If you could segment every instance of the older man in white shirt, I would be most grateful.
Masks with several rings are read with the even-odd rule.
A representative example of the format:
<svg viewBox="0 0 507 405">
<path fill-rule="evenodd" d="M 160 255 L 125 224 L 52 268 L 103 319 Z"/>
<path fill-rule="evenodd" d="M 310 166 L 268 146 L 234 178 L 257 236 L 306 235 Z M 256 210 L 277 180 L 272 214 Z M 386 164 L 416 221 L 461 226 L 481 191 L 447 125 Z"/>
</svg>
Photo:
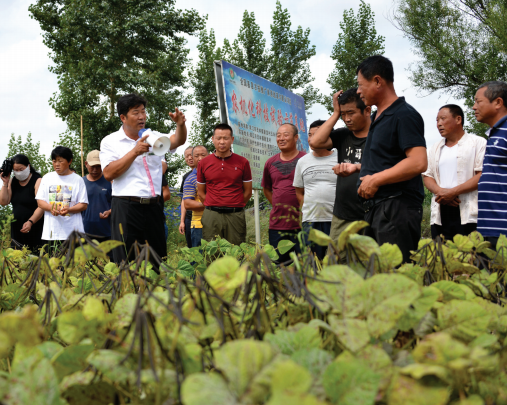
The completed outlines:
<svg viewBox="0 0 507 405">
<path fill-rule="evenodd" d="M 116 248 L 113 252 L 114 261 L 118 263 L 126 259 L 125 249 L 128 253 L 135 241 L 142 244 L 147 242 L 161 258 L 167 255 L 164 225 L 165 220 L 164 215 L 158 203 L 162 195 L 161 187 L 163 174 L 167 167 L 164 158 L 150 153 L 152 149 L 149 144 L 145 142 L 148 136 L 139 137 L 139 131 L 145 128 L 146 120 L 146 99 L 136 94 L 128 94 L 121 97 L 117 103 L 117 112 L 123 124 L 119 130 L 105 137 L 101 143 L 100 159 L 104 177 L 112 183 L 111 238 L 125 243 L 126 247 Z M 176 133 L 170 136 L 171 148 L 170 153 L 174 153 L 177 147 L 185 143 L 187 134 L 184 114 L 177 109 L 174 113 L 169 113 L 170 118 L 177 124 Z"/>
<path fill-rule="evenodd" d="M 452 240 L 456 234 L 468 235 L 477 229 L 478 199 L 478 184 L 481 174 L 486 145 L 486 140 L 478 136 L 465 133 L 463 128 L 464 120 L 463 110 L 457 105 L 449 104 L 440 108 L 437 117 L 437 127 L 443 138 L 438 142 L 428 149 L 428 166 L 427 171 L 423 173 L 424 184 L 434 195 L 432 199 L 431 210 L 431 228 L 432 238 L 442 235 L 448 240 Z"/>
</svg>

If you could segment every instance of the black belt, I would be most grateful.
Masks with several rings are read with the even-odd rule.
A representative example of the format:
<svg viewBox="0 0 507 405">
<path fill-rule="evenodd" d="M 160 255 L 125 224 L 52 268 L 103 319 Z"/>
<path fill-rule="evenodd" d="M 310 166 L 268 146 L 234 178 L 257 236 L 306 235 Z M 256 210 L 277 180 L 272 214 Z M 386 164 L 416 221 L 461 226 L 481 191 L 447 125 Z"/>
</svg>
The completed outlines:
<svg viewBox="0 0 507 405">
<path fill-rule="evenodd" d="M 221 213 L 230 213 L 241 212 L 245 209 L 242 207 L 222 207 L 206 206 L 205 209 L 209 209 L 209 210 Z"/>
<path fill-rule="evenodd" d="M 365 199 L 360 197 L 361 202 L 365 213 L 370 211 L 373 207 L 382 202 L 386 200 L 398 197 L 402 195 L 402 192 L 398 192 L 395 194 L 390 196 L 377 198 L 375 197 L 371 199 Z"/>
<path fill-rule="evenodd" d="M 123 196 L 114 196 L 112 197 L 139 203 L 142 204 L 148 204 L 146 205 L 153 204 L 158 204 L 159 200 L 159 196 L 155 197 L 149 197 L 145 198 L 143 197 Z"/>
</svg>

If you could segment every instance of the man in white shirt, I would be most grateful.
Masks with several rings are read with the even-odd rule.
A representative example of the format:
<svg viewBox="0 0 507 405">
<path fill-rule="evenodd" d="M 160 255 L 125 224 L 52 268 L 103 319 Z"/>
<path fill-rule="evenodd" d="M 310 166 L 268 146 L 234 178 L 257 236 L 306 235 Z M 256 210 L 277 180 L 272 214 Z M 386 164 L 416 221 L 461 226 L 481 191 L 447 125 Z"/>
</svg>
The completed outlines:
<svg viewBox="0 0 507 405">
<path fill-rule="evenodd" d="M 129 252 L 135 241 L 141 244 L 148 243 L 157 253 L 161 257 L 165 257 L 167 253 L 164 225 L 165 221 L 163 213 L 159 205 L 159 200 L 162 196 L 162 176 L 167 166 L 162 156 L 157 156 L 151 153 L 152 148 L 145 141 L 148 136 L 139 137 L 139 131 L 145 128 L 146 120 L 146 99 L 136 94 L 128 94 L 121 97 L 117 103 L 117 112 L 123 124 L 118 131 L 109 135 L 102 140 L 101 145 L 100 159 L 104 177 L 112 182 L 111 239 L 124 242 L 126 246 L 117 248 L 113 252 L 114 261 L 118 263 L 127 258 L 125 252 Z M 171 148 L 170 153 L 174 153 L 177 147 L 185 143 L 187 134 L 184 114 L 176 108 L 175 113 L 169 113 L 170 118 L 177 124 L 176 133 L 170 136 Z M 136 253 L 131 253 L 128 259 L 132 260 Z"/>
<path fill-rule="evenodd" d="M 302 223 L 306 244 L 308 244 L 308 237 L 311 229 L 313 228 L 323 232 L 328 235 L 330 234 L 336 190 L 336 176 L 333 169 L 337 161 L 337 152 L 333 149 L 330 150 L 325 148 L 319 149 L 312 147 L 312 152 L 299 159 L 296 166 L 293 185 L 295 187 L 296 195 L 302 209 Z M 325 121 L 319 120 L 311 123 L 308 135 L 308 141 L 310 142 L 319 128 Z M 327 247 L 311 244 L 311 251 L 321 260 L 323 260 Z"/>
<path fill-rule="evenodd" d="M 448 240 L 452 240 L 456 234 L 468 235 L 477 229 L 478 199 L 478 184 L 481 174 L 486 145 L 486 139 L 465 133 L 463 128 L 464 120 L 464 115 L 460 106 L 449 104 L 440 108 L 437 117 L 437 127 L 443 138 L 438 142 L 428 149 L 428 168 L 423 174 L 423 178 L 426 188 L 434 194 L 431 206 L 431 226 L 432 238 L 442 235 Z"/>
</svg>

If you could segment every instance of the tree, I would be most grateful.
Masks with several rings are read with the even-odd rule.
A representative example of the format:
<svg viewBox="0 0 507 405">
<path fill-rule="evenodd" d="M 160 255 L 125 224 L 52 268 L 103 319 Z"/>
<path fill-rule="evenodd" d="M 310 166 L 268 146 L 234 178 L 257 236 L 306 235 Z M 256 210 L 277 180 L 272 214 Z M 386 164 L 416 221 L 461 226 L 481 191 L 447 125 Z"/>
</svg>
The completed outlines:
<svg viewBox="0 0 507 405">
<path fill-rule="evenodd" d="M 199 43 L 197 47 L 199 51 L 199 59 L 197 64 L 190 74 L 190 82 L 194 91 L 195 104 L 197 108 L 197 119 L 193 121 L 192 125 L 190 138 L 192 145 L 196 145 L 200 144 L 206 146 L 209 150 L 213 150 L 213 146 L 210 140 L 214 126 L 220 122 L 218 111 L 218 105 L 214 69 L 214 61 L 222 59 L 222 52 L 220 48 L 216 48 L 215 32 L 212 28 L 208 34 L 206 30 L 202 30 L 199 35 Z"/>
<path fill-rule="evenodd" d="M 384 45 L 385 40 L 383 36 L 377 34 L 375 26 L 375 16 L 371 9 L 370 5 L 361 0 L 357 14 L 355 15 L 353 9 L 345 10 L 343 14 L 343 19 L 339 24 L 342 31 L 338 36 L 338 39 L 332 50 L 331 58 L 335 61 L 335 67 L 326 81 L 332 87 L 332 92 L 330 96 L 326 98 L 325 107 L 331 112 L 333 111 L 332 104 L 332 94 L 340 90 L 346 90 L 357 86 L 356 72 L 357 68 L 362 61 L 371 56 L 378 54 L 383 54 L 385 50 Z"/>
<path fill-rule="evenodd" d="M 483 135 L 485 127 L 477 122 L 470 108 L 473 104 L 473 97 L 479 85 L 490 80 L 507 80 L 506 57 L 507 35 L 503 23 L 507 22 L 504 4 L 498 0 L 401 0 L 397 4 L 393 17 L 395 23 L 413 45 L 415 54 L 421 59 L 411 67 L 411 82 L 422 91 L 430 93 L 437 91 L 442 91 L 460 99 L 465 99 L 465 104 L 468 108 L 467 115 L 469 119 L 468 131 Z"/>
<path fill-rule="evenodd" d="M 164 132 L 173 127 L 167 113 L 177 107 L 188 103 L 182 92 L 186 81 L 184 73 L 188 65 L 188 51 L 183 34 L 194 35 L 202 26 L 203 20 L 195 10 L 179 10 L 174 8 L 175 0 L 146 0 L 140 3 L 136 0 L 76 1 L 69 0 L 39 0 L 28 8 L 32 18 L 39 22 L 43 31 L 44 44 L 52 51 L 50 55 L 54 63 L 50 70 L 58 76 L 59 90 L 49 101 L 57 115 L 67 122 L 68 130 L 60 143 L 74 143 L 73 150 L 80 144 L 80 115 L 84 118 L 84 147 L 85 153 L 98 148 L 103 137 L 119 128 L 121 124 L 115 110 L 116 101 L 122 94 L 137 92 L 144 95 L 148 100 L 147 110 L 148 114 L 147 127 Z M 173 157 L 168 163 L 175 162 Z"/>
<path fill-rule="evenodd" d="M 16 139 L 15 134 L 11 134 L 11 137 L 8 143 L 8 152 L 7 156 L 11 158 L 17 154 L 23 154 L 27 156 L 33 168 L 35 169 L 43 176 L 47 173 L 53 170 L 53 168 L 49 158 L 40 152 L 40 142 L 33 143 L 31 132 L 29 132 L 24 143 L 20 134 Z"/>
</svg>

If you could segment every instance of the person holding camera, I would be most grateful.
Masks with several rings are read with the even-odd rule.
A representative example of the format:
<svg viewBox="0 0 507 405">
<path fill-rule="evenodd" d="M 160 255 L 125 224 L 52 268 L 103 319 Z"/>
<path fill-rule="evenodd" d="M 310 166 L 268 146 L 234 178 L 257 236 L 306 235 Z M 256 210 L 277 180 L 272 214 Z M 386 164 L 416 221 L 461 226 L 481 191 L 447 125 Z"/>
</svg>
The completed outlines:
<svg viewBox="0 0 507 405">
<path fill-rule="evenodd" d="M 11 245 L 13 248 L 27 246 L 34 254 L 43 244 L 42 238 L 43 222 L 43 212 L 38 206 L 35 197 L 41 182 L 41 176 L 33 167 L 30 163 L 28 157 L 22 154 L 17 154 L 11 159 L 7 159 L 2 166 L 1 173 L 1 177 L 3 184 L 0 194 L 0 205 L 5 206 L 12 203 L 13 216 L 15 221 L 11 223 Z M 14 173 L 14 177 L 10 178 L 11 172 Z"/>
</svg>

